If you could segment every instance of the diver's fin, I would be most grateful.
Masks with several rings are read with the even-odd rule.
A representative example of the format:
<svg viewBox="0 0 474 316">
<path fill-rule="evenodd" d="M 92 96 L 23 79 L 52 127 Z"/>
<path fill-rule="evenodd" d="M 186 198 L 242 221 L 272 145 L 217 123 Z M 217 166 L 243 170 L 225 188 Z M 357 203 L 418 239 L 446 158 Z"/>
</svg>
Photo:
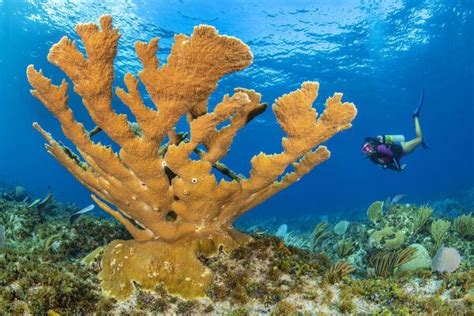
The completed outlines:
<svg viewBox="0 0 474 316">
<path fill-rule="evenodd" d="M 431 147 L 424 141 L 423 140 L 421 144 L 423 149 L 431 149 Z"/>
<path fill-rule="evenodd" d="M 424 99 L 424 89 L 422 89 L 418 105 L 415 111 L 412 116 L 415 117 L 419 117 L 419 115 Z"/>
</svg>

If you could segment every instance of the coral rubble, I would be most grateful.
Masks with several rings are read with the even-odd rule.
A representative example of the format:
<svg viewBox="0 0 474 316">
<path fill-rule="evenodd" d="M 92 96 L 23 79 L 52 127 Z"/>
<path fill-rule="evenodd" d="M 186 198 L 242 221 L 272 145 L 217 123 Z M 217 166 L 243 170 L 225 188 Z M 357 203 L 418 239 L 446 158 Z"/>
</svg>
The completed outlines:
<svg viewBox="0 0 474 316">
<path fill-rule="evenodd" d="M 232 227 L 233 220 L 295 182 L 329 157 L 329 151 L 321 144 L 337 133 L 350 127 L 357 112 L 353 104 L 341 102 L 342 94 L 338 93 L 327 99 L 325 111 L 319 117 L 312 105 L 318 94 L 318 82 L 304 82 L 299 89 L 277 99 L 272 108 L 278 122 L 286 135 L 282 142 L 284 152 L 269 155 L 261 153 L 253 157 L 250 178 L 232 176 L 232 181 L 217 181 L 211 169 L 226 170 L 219 162 L 227 153 L 237 132 L 266 108 L 259 93 L 238 87 L 232 96 L 226 95 L 213 111 L 208 111 L 208 100 L 222 76 L 249 67 L 253 57 L 248 47 L 238 39 L 221 35 L 211 26 L 197 26 L 191 36 L 177 35 L 166 65 L 160 67 L 157 60 L 158 40 L 153 38 L 149 43 L 137 42 L 135 48 L 143 67 L 137 78 L 128 72 L 124 78 L 126 89 L 116 88 L 116 94 L 138 121 L 130 123 L 126 115 L 116 113 L 112 107 L 115 56 L 120 35 L 113 27 L 110 15 L 100 18 L 100 27 L 94 24 L 80 24 L 75 28 L 85 47 L 86 54 L 81 53 L 74 42 L 65 37 L 51 48 L 47 59 L 66 73 L 97 127 L 91 134 L 76 120 L 68 104 L 68 85 L 64 79 L 58 87 L 32 66 L 28 66 L 27 75 L 34 95 L 56 116 L 66 137 L 77 146 L 80 156 L 58 142 L 38 124 L 33 125 L 48 141 L 47 150 L 85 186 L 91 190 L 96 203 L 125 226 L 134 239 L 113 241 L 105 250 L 101 278 L 103 287 L 111 296 L 122 299 L 132 294 L 134 282 L 149 290 L 163 282 L 169 291 L 188 297 L 203 296 L 214 274 L 198 260 L 198 255 L 213 256 L 223 247 L 227 252 L 251 239 Z M 119 153 L 90 139 L 100 130 L 104 131 L 120 148 Z M 189 138 L 174 129 L 182 116 L 188 117 Z M 157 109 L 146 106 L 139 87 L 141 81 Z M 285 175 L 287 167 L 293 167 L 293 171 Z M 197 160 L 190 157 L 196 153 L 200 156 Z"/>
</svg>

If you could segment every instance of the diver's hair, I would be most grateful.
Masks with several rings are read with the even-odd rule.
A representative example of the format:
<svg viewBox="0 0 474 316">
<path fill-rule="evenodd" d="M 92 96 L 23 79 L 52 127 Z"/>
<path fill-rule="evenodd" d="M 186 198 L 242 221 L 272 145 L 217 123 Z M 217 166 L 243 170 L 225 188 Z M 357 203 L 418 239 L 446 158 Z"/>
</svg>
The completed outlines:
<svg viewBox="0 0 474 316">
<path fill-rule="evenodd" d="M 366 137 L 362 143 L 361 147 L 362 147 L 367 143 L 372 144 L 370 145 L 375 146 L 379 144 L 380 144 L 380 140 L 376 137 Z"/>
<path fill-rule="evenodd" d="M 380 144 L 380 140 L 376 137 L 366 137 L 363 142 L 361 146 L 362 147 L 366 144 L 368 143 L 374 147 L 374 148 L 378 145 Z M 365 154 L 364 157 L 365 158 L 374 157 L 372 156 L 376 154 L 373 152 L 369 154 Z"/>
</svg>

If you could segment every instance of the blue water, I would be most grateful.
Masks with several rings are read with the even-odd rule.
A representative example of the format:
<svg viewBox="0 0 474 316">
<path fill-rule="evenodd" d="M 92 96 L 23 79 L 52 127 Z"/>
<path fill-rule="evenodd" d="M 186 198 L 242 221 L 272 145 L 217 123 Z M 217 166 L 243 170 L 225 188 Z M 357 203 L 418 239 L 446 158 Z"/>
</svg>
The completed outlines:
<svg viewBox="0 0 474 316">
<path fill-rule="evenodd" d="M 330 214 L 336 210 L 362 210 L 372 201 L 400 193 L 407 194 L 406 201 L 423 202 L 474 185 L 474 121 L 473 1 L 465 1 L 228 1 L 131 1 L 40 1 L 0 0 L 0 183 L 25 186 L 33 195 L 45 195 L 49 186 L 57 199 L 84 205 L 90 204 L 89 193 L 43 149 L 44 140 L 30 125 L 37 120 L 58 139 L 65 140 L 56 121 L 40 103 L 30 95 L 25 73 L 27 65 L 32 64 L 41 69 L 57 83 L 65 76 L 45 59 L 49 48 L 63 36 L 78 39 L 72 27 L 79 22 L 97 21 L 101 14 L 111 14 L 122 35 L 116 63 L 116 85 L 122 85 L 121 79 L 125 72 L 137 73 L 141 68 L 133 49 L 134 41 L 160 37 L 159 59 L 164 63 L 176 33 L 191 34 L 194 25 L 202 23 L 214 25 L 221 33 L 238 37 L 249 45 L 254 55 L 254 64 L 246 70 L 224 78 L 212 98 L 214 104 L 225 94 L 240 86 L 257 90 L 270 105 L 276 97 L 298 88 L 304 80 L 318 80 L 321 86 L 316 106 L 321 112 L 324 100 L 338 90 L 344 93 L 344 100 L 354 102 L 359 113 L 351 129 L 335 136 L 328 144 L 333 157 L 299 182 L 255 209 L 251 216 L 285 216 Z M 403 173 L 382 170 L 362 157 L 360 146 L 364 137 L 382 134 L 404 134 L 409 138 L 415 135 L 411 116 L 422 88 L 427 92 L 421 118 L 422 130 L 432 150 L 418 150 L 403 160 L 409 165 Z M 282 133 L 269 109 L 240 132 L 225 163 L 240 173 L 248 174 L 251 156 L 262 151 L 269 153 L 280 151 Z M 71 103 L 77 115 L 89 128 L 93 126 L 77 97 L 72 96 Z M 117 101 L 116 108 L 123 110 Z"/>
</svg>

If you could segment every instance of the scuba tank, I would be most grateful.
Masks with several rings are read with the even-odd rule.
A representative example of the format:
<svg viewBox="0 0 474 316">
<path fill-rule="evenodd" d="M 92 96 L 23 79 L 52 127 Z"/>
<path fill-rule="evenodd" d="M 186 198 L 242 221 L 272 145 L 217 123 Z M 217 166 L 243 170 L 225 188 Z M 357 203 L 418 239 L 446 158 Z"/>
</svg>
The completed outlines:
<svg viewBox="0 0 474 316">
<path fill-rule="evenodd" d="M 400 144 L 403 142 L 405 142 L 405 138 L 404 135 L 384 135 L 383 138 L 383 142 L 386 144 Z"/>
</svg>

